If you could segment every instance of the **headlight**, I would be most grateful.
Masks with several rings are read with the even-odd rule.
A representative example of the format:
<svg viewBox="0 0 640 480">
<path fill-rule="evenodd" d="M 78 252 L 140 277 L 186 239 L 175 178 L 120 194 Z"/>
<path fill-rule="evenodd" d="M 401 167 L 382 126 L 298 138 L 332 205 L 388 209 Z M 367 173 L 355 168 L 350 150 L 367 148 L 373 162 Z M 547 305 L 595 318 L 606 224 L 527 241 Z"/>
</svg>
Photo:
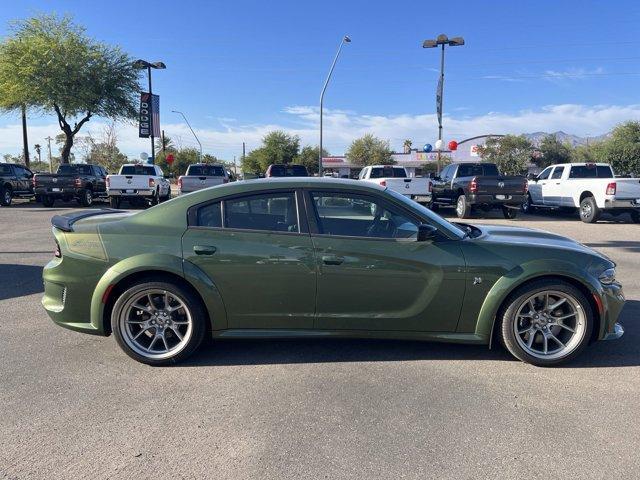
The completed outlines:
<svg viewBox="0 0 640 480">
<path fill-rule="evenodd" d="M 599 280 L 602 284 L 606 285 L 610 285 L 616 281 L 616 275 L 615 268 L 609 268 L 601 273 L 599 276 Z"/>
</svg>

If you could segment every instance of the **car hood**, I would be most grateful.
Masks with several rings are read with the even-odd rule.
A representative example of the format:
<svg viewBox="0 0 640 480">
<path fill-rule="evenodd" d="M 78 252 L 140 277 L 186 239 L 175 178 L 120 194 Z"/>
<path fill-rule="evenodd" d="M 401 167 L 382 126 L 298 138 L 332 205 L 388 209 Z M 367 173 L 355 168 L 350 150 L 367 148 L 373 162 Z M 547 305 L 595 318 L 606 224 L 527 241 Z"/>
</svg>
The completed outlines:
<svg viewBox="0 0 640 480">
<path fill-rule="evenodd" d="M 526 245 L 527 247 L 562 249 L 597 256 L 608 261 L 612 261 L 607 256 L 570 238 L 543 230 L 520 227 L 489 225 L 472 225 L 483 233 L 473 239 L 479 242 L 488 242 L 494 244 Z"/>
</svg>

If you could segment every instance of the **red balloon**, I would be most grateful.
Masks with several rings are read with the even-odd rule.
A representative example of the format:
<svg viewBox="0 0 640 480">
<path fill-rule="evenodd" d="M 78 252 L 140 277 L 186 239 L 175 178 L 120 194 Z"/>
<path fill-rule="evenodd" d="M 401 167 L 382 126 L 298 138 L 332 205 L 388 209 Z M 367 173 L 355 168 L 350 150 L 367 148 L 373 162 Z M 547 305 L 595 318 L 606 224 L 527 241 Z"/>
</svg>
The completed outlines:
<svg viewBox="0 0 640 480">
<path fill-rule="evenodd" d="M 173 154 L 168 154 L 166 158 L 167 164 L 170 165 L 174 162 L 175 158 Z"/>
<path fill-rule="evenodd" d="M 449 142 L 448 145 L 450 151 L 456 151 L 458 146 L 458 145 L 457 141 L 453 140 Z"/>
</svg>

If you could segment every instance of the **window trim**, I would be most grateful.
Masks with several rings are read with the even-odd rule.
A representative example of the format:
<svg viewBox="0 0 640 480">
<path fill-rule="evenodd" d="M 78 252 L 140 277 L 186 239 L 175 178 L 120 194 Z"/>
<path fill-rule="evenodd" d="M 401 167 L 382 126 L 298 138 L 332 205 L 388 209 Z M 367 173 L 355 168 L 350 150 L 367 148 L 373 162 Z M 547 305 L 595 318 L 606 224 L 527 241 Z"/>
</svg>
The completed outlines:
<svg viewBox="0 0 640 480">
<path fill-rule="evenodd" d="M 304 210 L 304 203 L 299 189 L 266 189 L 234 194 L 219 197 L 196 204 L 188 208 L 187 213 L 187 229 L 218 231 L 239 232 L 260 233 L 294 235 L 309 235 L 309 228 L 307 220 L 306 210 Z M 286 232 L 273 230 L 255 229 L 249 229 L 226 227 L 226 211 L 225 202 L 239 198 L 269 194 L 281 194 L 284 193 L 293 193 L 296 206 L 298 221 L 298 232 Z M 197 225 L 197 214 L 199 209 L 220 201 L 222 227 L 213 227 Z"/>
<path fill-rule="evenodd" d="M 304 187 L 304 194 L 305 206 L 309 223 L 309 232 L 312 237 L 321 237 L 343 239 L 352 239 L 368 241 L 377 241 L 408 242 L 415 243 L 417 240 L 413 238 L 386 238 L 361 236 L 339 235 L 326 234 L 320 232 L 319 223 L 319 216 L 313 200 L 312 193 L 334 193 L 366 197 L 375 200 L 379 199 L 368 193 L 362 193 L 352 190 L 345 190 L 337 188 L 322 188 Z M 415 213 L 407 209 L 403 206 L 390 201 L 385 198 L 380 197 L 378 202 L 381 206 L 394 208 L 420 224 L 424 223 L 424 219 Z M 447 238 L 446 235 L 442 235 Z"/>
</svg>

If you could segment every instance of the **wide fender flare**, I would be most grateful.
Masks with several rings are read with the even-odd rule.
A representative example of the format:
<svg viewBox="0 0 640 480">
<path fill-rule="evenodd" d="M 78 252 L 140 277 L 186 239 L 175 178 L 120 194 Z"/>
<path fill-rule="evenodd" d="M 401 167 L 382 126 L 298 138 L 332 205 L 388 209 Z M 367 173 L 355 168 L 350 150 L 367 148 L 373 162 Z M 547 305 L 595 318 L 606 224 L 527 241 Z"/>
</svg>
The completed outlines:
<svg viewBox="0 0 640 480">
<path fill-rule="evenodd" d="M 167 254 L 142 254 L 124 259 L 110 267 L 103 275 L 95 288 L 91 301 L 91 323 L 96 329 L 104 334 L 106 330 L 103 322 L 108 320 L 103 320 L 105 304 L 103 300 L 105 293 L 116 284 L 133 274 L 146 271 L 161 271 L 176 275 L 186 280 L 198 293 L 202 299 L 207 309 L 212 330 L 223 329 L 227 327 L 227 316 L 222 297 L 216 285 L 202 270 L 191 262 L 185 261 L 180 257 Z"/>
<path fill-rule="evenodd" d="M 570 278 L 586 287 L 593 294 L 600 294 L 602 289 L 596 278 L 591 275 L 579 265 L 570 262 L 554 259 L 554 272 L 549 271 L 548 259 L 536 259 L 518 266 L 503 275 L 492 287 L 487 294 L 479 313 L 475 333 L 488 340 L 491 347 L 492 334 L 498 311 L 508 295 L 521 285 L 529 281 L 539 278 L 553 276 Z"/>
</svg>

